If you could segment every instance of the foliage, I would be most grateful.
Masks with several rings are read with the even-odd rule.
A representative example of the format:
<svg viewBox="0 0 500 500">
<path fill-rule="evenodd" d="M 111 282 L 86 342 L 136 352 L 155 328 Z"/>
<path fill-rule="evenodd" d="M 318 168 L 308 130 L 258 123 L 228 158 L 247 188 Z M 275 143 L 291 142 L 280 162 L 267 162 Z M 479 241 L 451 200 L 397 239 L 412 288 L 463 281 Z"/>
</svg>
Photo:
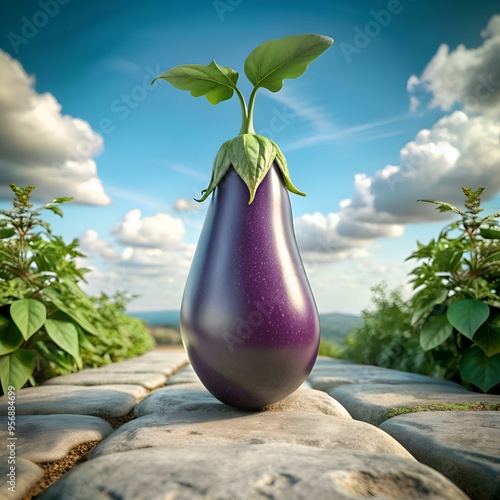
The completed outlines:
<svg viewBox="0 0 500 500">
<path fill-rule="evenodd" d="M 20 388 L 29 380 L 32 385 L 53 376 L 68 373 L 86 366 L 97 366 L 141 353 L 151 348 L 153 343 L 142 322 L 125 314 L 126 297 L 122 294 L 112 297 L 90 298 L 78 287 L 88 270 L 77 266 L 77 258 L 84 256 L 78 250 L 78 241 L 74 240 L 67 245 L 60 236 L 53 235 L 49 224 L 41 218 L 42 211 L 48 210 L 62 217 L 61 204 L 68 202 L 72 198 L 57 198 L 52 202 L 35 209 L 30 200 L 34 186 L 22 188 L 9 184 L 15 196 L 12 210 L 0 210 L 0 378 L 3 391 L 9 386 Z"/>
<path fill-rule="evenodd" d="M 419 333 L 419 339 L 422 349 L 427 352 L 439 352 L 439 356 L 435 356 L 448 379 L 460 379 L 486 392 L 500 384 L 500 229 L 498 223 L 500 212 L 484 217 L 478 216 L 482 210 L 480 198 L 484 188 L 476 190 L 462 188 L 466 199 L 464 211 L 444 201 L 420 200 L 435 204 L 440 211 L 452 211 L 460 216 L 460 220 L 447 225 L 438 236 L 426 245 L 417 242 L 418 248 L 408 259 L 416 259 L 420 263 L 410 274 L 415 292 L 411 302 L 412 313 L 411 324 Z"/>
<path fill-rule="evenodd" d="M 321 336 L 318 355 L 323 356 L 327 356 L 333 358 L 343 358 L 344 356 L 342 347 L 335 343 L 331 341 L 325 339 Z"/>
<path fill-rule="evenodd" d="M 198 201 L 204 201 L 222 180 L 231 165 L 244 181 L 249 189 L 249 204 L 253 201 L 257 188 L 274 162 L 280 170 L 287 189 L 296 194 L 305 195 L 292 184 L 289 174 L 286 160 L 278 145 L 268 138 L 255 133 L 253 126 L 253 115 L 256 93 L 261 87 L 275 93 L 282 89 L 284 79 L 298 77 L 304 73 L 308 65 L 332 45 L 333 40 L 326 36 L 314 34 L 290 36 L 266 42 L 255 48 L 246 59 L 244 66 L 245 74 L 253 86 L 248 102 L 248 106 L 237 84 L 239 74 L 234 69 L 218 65 L 214 60 L 208 65 L 191 64 L 174 67 L 155 78 L 152 83 L 159 79 L 165 80 L 178 89 L 187 90 L 195 97 L 205 96 L 210 103 L 214 105 L 231 98 L 236 93 L 241 106 L 242 122 L 239 135 L 235 138 L 224 143 L 216 156 L 209 186 L 202 193 L 202 197 Z"/>
<path fill-rule="evenodd" d="M 347 337 L 346 341 L 347 345 L 341 356 L 363 364 L 370 364 L 389 368 L 428 374 L 439 376 L 441 371 L 432 365 L 432 358 L 420 348 L 417 334 L 411 325 L 411 311 L 409 306 L 403 299 L 400 291 L 396 290 L 389 292 L 384 282 L 371 288 L 373 309 L 366 309 L 362 311 L 362 325 L 351 332 Z"/>
</svg>

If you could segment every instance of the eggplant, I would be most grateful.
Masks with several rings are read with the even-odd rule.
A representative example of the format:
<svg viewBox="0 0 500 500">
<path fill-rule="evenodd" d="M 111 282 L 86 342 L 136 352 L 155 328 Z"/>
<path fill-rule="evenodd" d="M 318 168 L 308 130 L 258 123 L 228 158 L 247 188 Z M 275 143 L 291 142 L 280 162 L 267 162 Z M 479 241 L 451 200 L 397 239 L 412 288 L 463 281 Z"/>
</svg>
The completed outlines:
<svg viewBox="0 0 500 500">
<path fill-rule="evenodd" d="M 297 389 L 307 377 L 315 362 L 319 348 L 320 328 L 317 309 L 295 239 L 290 201 L 282 176 L 277 165 L 273 164 L 261 183 L 252 204 L 247 203 L 248 189 L 244 182 L 231 166 L 212 197 L 187 280 L 181 306 L 181 336 L 192 366 L 207 389 L 219 400 L 229 405 L 244 408 L 259 408 L 283 399 Z"/>
<path fill-rule="evenodd" d="M 260 87 L 275 92 L 281 90 L 284 78 L 296 78 L 306 70 L 310 62 L 331 46 L 333 39 L 322 35 L 307 34 L 291 36 L 263 43 L 253 50 L 245 61 L 245 74 L 254 86 L 247 104 L 237 85 L 238 73 L 213 61 L 207 66 L 190 64 L 173 68 L 155 78 L 167 81 L 177 88 L 190 91 L 194 97 L 204 96 L 213 105 L 237 95 L 242 109 L 242 124 L 238 136 L 222 144 L 216 156 L 209 185 L 197 202 L 212 197 L 185 287 L 181 305 L 181 336 L 191 364 L 206 388 L 222 402 L 240 408 L 257 409 L 281 400 L 297 389 L 310 373 L 317 356 L 320 337 L 320 324 L 315 302 L 297 246 L 288 191 L 305 196 L 291 181 L 286 160 L 278 145 L 270 139 L 255 133 L 253 126 L 253 114 L 256 92 Z"/>
</svg>

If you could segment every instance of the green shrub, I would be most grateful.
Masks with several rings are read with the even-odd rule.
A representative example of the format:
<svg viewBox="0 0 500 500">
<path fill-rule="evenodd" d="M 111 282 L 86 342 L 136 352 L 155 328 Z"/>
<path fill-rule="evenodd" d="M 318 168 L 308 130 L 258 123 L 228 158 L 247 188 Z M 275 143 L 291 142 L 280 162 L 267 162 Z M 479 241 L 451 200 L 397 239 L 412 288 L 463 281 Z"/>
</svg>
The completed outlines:
<svg viewBox="0 0 500 500">
<path fill-rule="evenodd" d="M 430 200 L 420 200 L 436 204 L 439 211 L 452 211 L 460 216 L 460 220 L 447 225 L 436 239 L 425 245 L 417 242 L 418 248 L 408 259 L 416 259 L 420 264 L 410 272 L 415 292 L 411 302 L 412 316 L 410 324 L 419 331 L 420 345 L 424 351 L 437 352 L 440 356 L 434 356 L 449 379 L 459 379 L 466 384 L 471 384 L 486 393 L 500 384 L 500 230 L 498 223 L 500 212 L 481 218 L 478 214 L 482 211 L 480 197 L 484 188 L 476 190 L 462 188 L 466 198 L 465 211 L 445 202 Z"/>
<path fill-rule="evenodd" d="M 446 202 L 422 200 L 436 205 L 440 211 L 451 211 L 459 215 L 461 220 L 446 225 L 437 238 L 425 245 L 417 242 L 417 250 L 407 258 L 419 261 L 419 265 L 410 272 L 414 290 L 412 298 L 406 303 L 396 291 L 388 293 L 384 285 L 379 285 L 373 289 L 374 310 L 366 310 L 362 312 L 363 325 L 350 334 L 343 355 L 357 362 L 422 373 L 460 382 L 470 388 L 499 393 L 500 383 L 500 231 L 497 220 L 500 216 L 500 212 L 481 218 L 480 197 L 484 188 L 474 191 L 463 187 L 466 199 L 464 211 Z"/>
<path fill-rule="evenodd" d="M 362 311 L 363 324 L 348 335 L 342 355 L 350 360 L 364 364 L 376 365 L 388 368 L 440 376 L 440 369 L 433 365 L 432 357 L 424 352 L 420 347 L 417 332 L 411 327 L 411 312 L 409 306 L 403 299 L 400 292 L 396 290 L 389 292 L 385 283 L 380 283 L 371 289 L 374 309 L 366 309 Z"/>
<path fill-rule="evenodd" d="M 50 226 L 40 216 L 43 210 L 49 210 L 60 216 L 64 214 L 59 206 L 72 198 L 57 198 L 53 202 L 35 209 L 29 200 L 34 186 L 22 188 L 9 184 L 15 196 L 12 210 L 0 210 L 0 379 L 4 394 L 9 386 L 20 388 L 28 381 L 33 385 L 53 376 L 71 372 L 86 366 L 98 366 L 142 353 L 151 348 L 153 343 L 142 322 L 125 314 L 126 297 L 122 294 L 112 297 L 91 298 L 82 291 L 79 285 L 88 270 L 77 266 L 76 258 L 84 256 L 78 250 L 78 240 L 66 244 L 61 237 L 52 234 Z"/>
<path fill-rule="evenodd" d="M 334 342 L 321 338 L 320 343 L 318 355 L 331 357 L 332 358 L 341 358 L 345 357 L 343 348 Z"/>
</svg>

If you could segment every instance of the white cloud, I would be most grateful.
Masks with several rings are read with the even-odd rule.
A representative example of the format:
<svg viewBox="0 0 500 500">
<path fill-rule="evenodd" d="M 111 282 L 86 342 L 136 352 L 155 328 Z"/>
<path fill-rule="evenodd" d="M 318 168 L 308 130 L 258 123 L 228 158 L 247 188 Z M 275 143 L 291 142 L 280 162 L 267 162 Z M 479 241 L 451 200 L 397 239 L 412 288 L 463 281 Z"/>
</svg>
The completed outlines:
<svg viewBox="0 0 500 500">
<path fill-rule="evenodd" d="M 123 221 L 118 224 L 112 233 L 113 241 L 109 242 L 102 239 L 94 229 L 86 230 L 80 241 L 82 250 L 88 257 L 83 265 L 94 270 L 87 277 L 88 283 L 85 288 L 89 293 L 98 294 L 102 291 L 111 294 L 121 289 L 140 296 L 133 304 L 134 309 L 174 309 L 179 307 L 183 289 L 182 285 L 186 280 L 196 245 L 183 243 L 184 227 L 182 221 L 166 214 L 160 213 L 141 219 L 140 210 L 132 210 L 126 214 Z"/>
<path fill-rule="evenodd" d="M 141 219 L 141 212 L 137 208 L 127 213 L 123 221 L 116 225 L 113 231 L 120 243 L 137 247 L 147 247 L 157 249 L 167 248 L 179 246 L 184 236 L 185 230 L 183 221 L 164 213 L 158 213 L 153 216 Z"/>
<path fill-rule="evenodd" d="M 363 256 L 376 238 L 398 238 L 403 236 L 405 224 L 439 221 L 448 216 L 441 214 L 425 203 L 417 203 L 417 199 L 433 199 L 447 201 L 462 206 L 464 200 L 461 187 L 487 186 L 482 199 L 487 200 L 493 198 L 500 190 L 500 149 L 498 145 L 500 126 L 496 121 L 484 116 L 469 117 L 463 112 L 457 111 L 442 118 L 430 129 L 421 130 L 413 141 L 409 142 L 401 149 L 399 165 L 387 165 L 373 175 L 356 174 L 354 180 L 354 197 L 340 201 L 338 212 L 325 215 L 318 213 L 302 215 L 295 222 L 296 236 L 300 248 L 305 254 L 305 261 L 323 262 Z"/>
<path fill-rule="evenodd" d="M 81 119 L 61 114 L 61 106 L 51 93 L 38 94 L 34 88 L 34 78 L 28 76 L 19 62 L 0 50 L 0 117 L 2 124 L 0 133 L 0 198 L 11 199 L 7 183 L 12 182 L 21 186 L 32 184 L 38 186 L 33 196 L 48 201 L 59 196 L 73 196 L 76 203 L 99 205 L 108 205 L 111 201 L 104 190 L 93 158 L 103 150 L 103 138 L 93 131 L 87 122 Z"/>
<path fill-rule="evenodd" d="M 100 239 L 98 233 L 92 229 L 88 229 L 80 239 L 80 246 L 84 253 L 87 253 L 99 256 L 109 261 L 116 261 L 120 259 L 120 254 L 111 244 Z"/>
<path fill-rule="evenodd" d="M 176 200 L 173 207 L 175 211 L 181 211 L 179 212 L 188 211 L 199 211 L 201 207 L 197 204 L 193 202 L 181 198 Z"/>
<path fill-rule="evenodd" d="M 420 105 L 420 100 L 416 97 L 414 96 L 410 96 L 410 104 L 409 109 L 410 107 L 410 112 L 416 112 Z"/>
<path fill-rule="evenodd" d="M 484 40 L 482 45 L 474 49 L 469 49 L 462 45 L 451 51 L 448 45 L 442 44 L 419 78 L 413 75 L 408 79 L 407 89 L 410 94 L 418 92 L 430 92 L 433 97 L 429 107 L 438 107 L 448 112 L 456 104 L 460 104 L 467 113 L 480 113 L 490 116 L 498 116 L 500 112 L 500 15 L 495 15 L 490 20 L 487 27 L 481 34 Z"/>
</svg>

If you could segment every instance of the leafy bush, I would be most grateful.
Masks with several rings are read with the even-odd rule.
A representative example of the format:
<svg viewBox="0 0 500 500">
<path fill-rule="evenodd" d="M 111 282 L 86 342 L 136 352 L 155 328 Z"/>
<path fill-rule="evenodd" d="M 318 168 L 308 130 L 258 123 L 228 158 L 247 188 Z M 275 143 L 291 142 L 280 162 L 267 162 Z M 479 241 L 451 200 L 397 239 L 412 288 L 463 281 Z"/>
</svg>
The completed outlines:
<svg viewBox="0 0 500 500">
<path fill-rule="evenodd" d="M 362 311 L 363 324 L 351 332 L 346 339 L 346 345 L 341 356 L 356 362 L 396 369 L 440 376 L 440 370 L 433 365 L 432 358 L 420 348 L 417 332 L 411 327 L 411 311 L 409 306 L 403 299 L 399 290 L 388 291 L 385 283 L 380 283 L 371 289 L 374 309 L 366 309 Z"/>
<path fill-rule="evenodd" d="M 415 292 L 411 302 L 412 312 L 411 324 L 419 331 L 420 345 L 424 351 L 438 351 L 440 365 L 445 371 L 445 377 L 451 379 L 461 378 L 462 382 L 470 383 L 486 393 L 500 383 L 500 230 L 497 220 L 500 216 L 500 212 L 481 218 L 477 215 L 482 211 L 480 197 L 484 188 L 476 190 L 462 188 L 466 198 L 465 211 L 445 202 L 430 200 L 420 200 L 435 204 L 440 211 L 452 211 L 460 216 L 460 220 L 447 225 L 436 239 L 425 245 L 417 242 L 418 248 L 409 258 L 420 261 L 418 266 L 410 272 Z"/>
<path fill-rule="evenodd" d="M 49 224 L 41 219 L 42 210 L 49 210 L 60 216 L 64 214 L 59 206 L 72 198 L 57 198 L 53 202 L 35 209 L 29 200 L 34 186 L 23 188 L 10 184 L 14 197 L 13 210 L 0 210 L 0 379 L 4 394 L 10 385 L 20 389 L 28 380 L 33 385 L 55 375 L 68 373 L 86 366 L 98 366 L 142 353 L 153 347 L 154 343 L 142 322 L 125 314 L 126 297 L 122 294 L 112 297 L 91 298 L 84 293 L 78 285 L 88 270 L 77 266 L 76 258 L 84 256 L 78 250 L 78 240 L 66 244 L 61 237 L 53 235 Z"/>
<path fill-rule="evenodd" d="M 396 290 L 388 293 L 383 283 L 372 289 L 375 309 L 362 311 L 363 325 L 348 336 L 347 346 L 342 355 L 357 362 L 422 373 L 460 382 L 472 389 L 476 388 L 484 392 L 498 392 L 500 385 L 500 231 L 497 220 L 500 216 L 500 211 L 480 219 L 480 197 L 484 188 L 476 190 L 462 188 L 466 198 L 464 211 L 446 202 L 430 200 L 420 200 L 436 204 L 439 211 L 451 211 L 459 215 L 461 219 L 446 226 L 436 239 L 432 239 L 427 245 L 417 242 L 417 250 L 407 258 L 417 260 L 420 264 L 409 273 L 415 293 L 409 302 L 405 302 Z"/>
</svg>

